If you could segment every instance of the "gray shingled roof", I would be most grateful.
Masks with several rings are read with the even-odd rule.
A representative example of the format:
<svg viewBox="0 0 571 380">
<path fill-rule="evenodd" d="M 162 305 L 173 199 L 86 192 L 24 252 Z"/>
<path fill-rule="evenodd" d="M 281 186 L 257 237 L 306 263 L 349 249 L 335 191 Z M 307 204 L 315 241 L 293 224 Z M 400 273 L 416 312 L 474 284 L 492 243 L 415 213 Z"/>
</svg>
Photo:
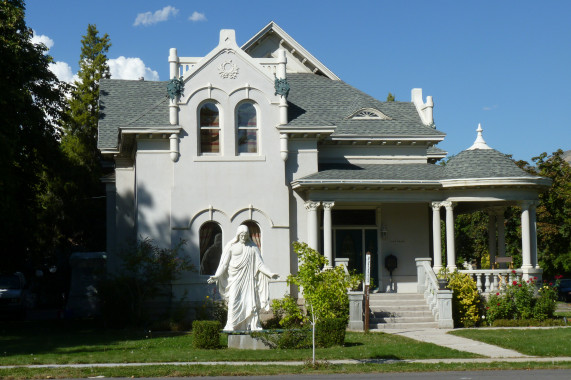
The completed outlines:
<svg viewBox="0 0 571 380">
<path fill-rule="evenodd" d="M 168 100 L 166 96 L 166 88 L 167 82 L 102 79 L 100 83 L 100 96 L 99 100 L 100 108 L 98 143 L 98 149 L 117 149 L 119 127 L 132 128 L 140 127 L 151 128 L 170 128 Z"/>
<path fill-rule="evenodd" d="M 429 164 L 364 164 L 360 165 L 346 164 L 325 164 L 319 166 L 319 172 L 304 177 L 300 180 L 383 180 L 406 181 L 434 181 L 436 182 L 442 178 L 444 173 L 444 167 L 439 165 Z"/>
<path fill-rule="evenodd" d="M 289 121 L 288 125 L 294 127 L 302 127 L 334 125 L 338 127 L 332 137 L 338 137 L 350 135 L 369 136 L 427 136 L 444 136 L 444 133 L 423 124 L 413 103 L 407 102 L 381 102 L 342 81 L 335 81 L 320 75 L 299 74 L 288 74 L 288 81 L 291 87 L 288 98 L 289 106 L 288 113 Z M 364 108 L 378 109 L 392 120 L 348 120 L 357 111 Z"/>
<path fill-rule="evenodd" d="M 465 150 L 450 159 L 447 163 L 445 169 L 445 178 L 450 179 L 477 178 L 517 177 L 535 177 L 521 169 L 508 157 L 504 154 L 494 149 L 475 149 L 473 150 Z"/>
</svg>

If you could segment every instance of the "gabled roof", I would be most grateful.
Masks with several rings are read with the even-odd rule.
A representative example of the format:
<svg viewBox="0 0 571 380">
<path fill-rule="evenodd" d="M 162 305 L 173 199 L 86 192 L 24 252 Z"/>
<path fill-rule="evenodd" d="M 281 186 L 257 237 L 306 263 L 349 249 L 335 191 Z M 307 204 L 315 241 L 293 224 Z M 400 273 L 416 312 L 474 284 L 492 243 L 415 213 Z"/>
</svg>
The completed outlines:
<svg viewBox="0 0 571 380">
<path fill-rule="evenodd" d="M 120 128 L 171 128 L 169 121 L 169 114 L 168 99 L 166 95 L 166 88 L 167 82 L 159 81 L 144 81 L 101 79 L 100 84 L 100 95 L 99 99 L 100 111 L 98 127 L 98 148 L 102 150 L 118 149 L 118 134 Z"/>
<path fill-rule="evenodd" d="M 297 56 L 299 56 L 306 66 L 316 69 L 313 73 L 323 75 L 333 80 L 340 80 L 337 76 L 294 39 L 281 28 L 273 21 L 271 21 L 262 29 L 241 47 L 248 54 L 256 45 L 261 42 L 270 35 L 276 33 L 283 42 L 279 43 L 283 46 L 288 45 L 288 51 L 293 54 L 294 51 Z"/>
<path fill-rule="evenodd" d="M 340 137 L 424 137 L 436 140 L 442 140 L 446 134 L 423 124 L 414 104 L 410 102 L 382 102 L 362 92 L 342 81 L 332 80 L 323 76 L 311 74 L 288 74 L 288 80 L 291 88 L 289 93 L 288 126 L 297 127 L 323 126 L 328 125 L 338 127 L 331 138 Z M 354 113 L 365 108 L 376 109 L 391 119 L 349 119 Z"/>
</svg>

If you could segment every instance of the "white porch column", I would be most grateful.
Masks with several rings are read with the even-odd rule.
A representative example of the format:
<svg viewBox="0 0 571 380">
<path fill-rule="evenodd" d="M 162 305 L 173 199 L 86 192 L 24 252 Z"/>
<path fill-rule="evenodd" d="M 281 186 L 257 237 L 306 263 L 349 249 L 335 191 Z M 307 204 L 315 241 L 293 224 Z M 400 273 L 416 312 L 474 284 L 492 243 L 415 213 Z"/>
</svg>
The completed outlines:
<svg viewBox="0 0 571 380">
<path fill-rule="evenodd" d="M 317 209 L 321 202 L 310 201 L 305 202 L 305 206 L 308 211 L 308 218 L 307 222 L 308 226 L 308 239 L 307 243 L 310 248 L 317 250 L 318 248 L 318 228 Z"/>
<path fill-rule="evenodd" d="M 454 218 L 453 209 L 456 204 L 447 200 L 446 202 L 442 202 L 442 204 L 446 209 L 446 236 L 447 258 L 447 268 L 452 271 L 456 270 L 457 268 L 455 263 L 456 259 L 455 251 L 454 230 Z"/>
<path fill-rule="evenodd" d="M 496 215 L 494 211 L 490 211 L 488 214 L 489 218 L 488 227 L 488 247 L 489 251 L 490 269 L 494 269 L 493 268 L 495 262 L 496 252 Z"/>
<path fill-rule="evenodd" d="M 325 268 L 332 268 L 334 265 L 333 261 L 332 240 L 332 227 L 331 210 L 335 203 L 332 201 L 328 201 L 322 203 L 324 211 L 323 224 L 324 244 L 323 249 L 325 258 L 328 260 L 328 264 Z"/>
<path fill-rule="evenodd" d="M 520 205 L 522 209 L 521 218 L 522 244 L 522 269 L 527 269 L 532 268 L 531 259 L 531 240 L 530 217 L 530 213 L 529 209 L 531 205 L 531 201 L 523 201 Z"/>
<path fill-rule="evenodd" d="M 531 204 L 529 209 L 530 225 L 531 244 L 530 248 L 531 252 L 531 265 L 537 269 L 541 268 L 540 267 L 538 262 L 537 249 L 537 234 L 536 211 L 536 207 L 538 203 L 534 201 Z"/>
<path fill-rule="evenodd" d="M 441 202 L 433 202 L 431 203 L 433 214 L 433 224 L 432 228 L 433 232 L 433 247 L 434 263 L 433 268 L 436 273 L 442 268 L 442 258 L 441 235 L 441 225 L 440 214 Z"/>
<path fill-rule="evenodd" d="M 497 211 L 496 218 L 497 229 L 498 237 L 498 257 L 505 257 L 505 235 L 504 214 L 504 210 L 502 209 L 501 211 Z"/>
</svg>

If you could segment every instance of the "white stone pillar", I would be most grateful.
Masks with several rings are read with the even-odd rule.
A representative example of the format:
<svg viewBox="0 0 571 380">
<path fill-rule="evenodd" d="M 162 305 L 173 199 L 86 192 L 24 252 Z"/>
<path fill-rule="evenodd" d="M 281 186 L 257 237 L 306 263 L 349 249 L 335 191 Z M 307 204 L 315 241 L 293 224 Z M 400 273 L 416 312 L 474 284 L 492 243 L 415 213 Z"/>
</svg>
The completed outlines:
<svg viewBox="0 0 571 380">
<path fill-rule="evenodd" d="M 446 236 L 447 258 L 447 268 L 452 271 L 457 269 L 455 262 L 456 262 L 454 232 L 454 218 L 453 209 L 456 204 L 450 201 L 442 202 L 442 204 L 446 210 Z"/>
<path fill-rule="evenodd" d="M 531 259 L 531 240 L 530 217 L 530 212 L 529 210 L 531 203 L 530 201 L 523 201 L 520 205 L 522 209 L 521 220 L 522 244 L 522 269 L 527 269 L 532 268 Z"/>
<path fill-rule="evenodd" d="M 170 79 L 179 79 L 179 59 L 176 48 L 171 48 L 169 51 L 169 69 Z M 171 125 L 178 125 L 178 113 L 179 109 L 177 103 L 178 97 L 169 101 L 169 120 Z"/>
<path fill-rule="evenodd" d="M 488 213 L 489 218 L 488 227 L 488 247 L 489 251 L 490 269 L 493 269 L 495 261 L 496 253 L 496 215 L 493 211 Z"/>
<path fill-rule="evenodd" d="M 432 205 L 433 217 L 432 223 L 433 237 L 433 246 L 434 264 L 433 268 L 436 273 L 442 268 L 442 258 L 441 235 L 441 223 L 440 214 L 441 202 L 432 202 L 431 207 Z"/>
<path fill-rule="evenodd" d="M 537 249 L 537 233 L 536 214 L 536 210 L 537 202 L 532 202 L 529 209 L 530 225 L 531 244 L 530 248 L 531 252 L 531 265 L 537 269 L 541 268 L 540 267 L 538 262 Z"/>
<path fill-rule="evenodd" d="M 328 264 L 325 268 L 332 268 L 334 265 L 333 260 L 332 237 L 332 227 L 331 210 L 335 203 L 332 201 L 328 201 L 322 203 L 324 211 L 323 224 L 323 228 L 324 244 L 323 249 L 325 258 L 328 260 Z"/>
<path fill-rule="evenodd" d="M 317 210 L 321 202 L 310 201 L 305 202 L 305 206 L 308 212 L 308 217 L 307 221 L 308 225 L 308 239 L 307 243 L 310 248 L 317 250 L 318 248 L 318 227 Z"/>
</svg>

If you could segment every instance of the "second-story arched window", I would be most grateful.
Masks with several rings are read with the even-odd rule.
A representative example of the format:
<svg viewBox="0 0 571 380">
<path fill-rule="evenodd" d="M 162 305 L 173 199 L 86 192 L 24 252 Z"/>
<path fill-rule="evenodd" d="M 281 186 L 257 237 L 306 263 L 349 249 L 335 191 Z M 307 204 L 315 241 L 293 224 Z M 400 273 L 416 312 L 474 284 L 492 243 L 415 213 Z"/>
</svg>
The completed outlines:
<svg viewBox="0 0 571 380">
<path fill-rule="evenodd" d="M 252 103 L 246 102 L 239 105 L 237 109 L 237 129 L 236 133 L 237 139 L 237 154 L 248 153 L 258 153 L 258 133 L 257 112 L 255 107 Z"/>
<path fill-rule="evenodd" d="M 199 112 L 200 138 L 200 153 L 220 153 L 220 120 L 218 107 L 213 103 L 209 102 L 202 105 Z"/>
</svg>

